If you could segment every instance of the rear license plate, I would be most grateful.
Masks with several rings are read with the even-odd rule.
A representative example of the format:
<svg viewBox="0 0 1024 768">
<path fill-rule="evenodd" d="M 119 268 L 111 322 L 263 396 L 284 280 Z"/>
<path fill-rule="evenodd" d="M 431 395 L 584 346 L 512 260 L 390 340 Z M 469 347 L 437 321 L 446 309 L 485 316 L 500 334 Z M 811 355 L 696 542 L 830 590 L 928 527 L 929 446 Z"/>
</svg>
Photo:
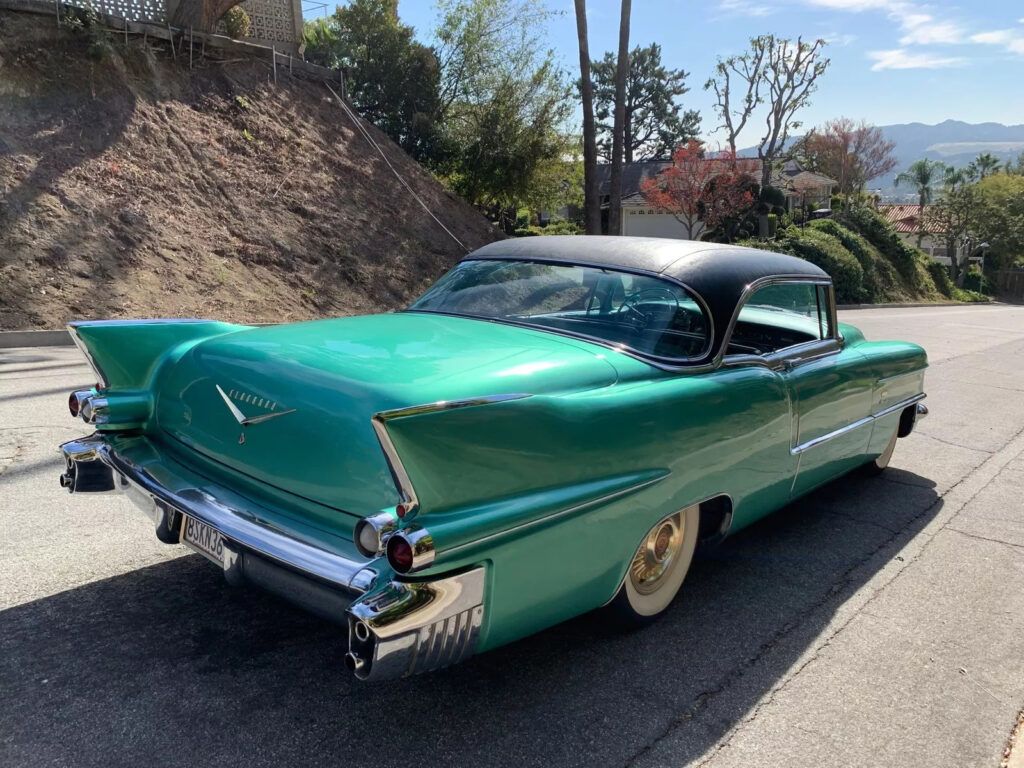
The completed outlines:
<svg viewBox="0 0 1024 768">
<path fill-rule="evenodd" d="M 216 529 L 188 516 L 183 516 L 182 542 L 199 552 L 218 564 L 223 564 L 223 537 Z"/>
</svg>

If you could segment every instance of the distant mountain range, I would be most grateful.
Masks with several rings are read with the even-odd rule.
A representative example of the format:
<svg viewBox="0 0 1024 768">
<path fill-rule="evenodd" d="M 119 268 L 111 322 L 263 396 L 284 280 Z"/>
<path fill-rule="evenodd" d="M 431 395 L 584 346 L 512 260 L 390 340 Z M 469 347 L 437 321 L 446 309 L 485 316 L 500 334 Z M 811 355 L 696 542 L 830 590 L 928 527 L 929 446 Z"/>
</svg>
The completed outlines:
<svg viewBox="0 0 1024 768">
<path fill-rule="evenodd" d="M 872 180 L 868 185 L 870 189 L 879 191 L 885 199 L 915 201 L 916 197 L 912 190 L 894 186 L 894 177 L 915 161 L 924 158 L 941 161 L 955 167 L 964 167 L 983 152 L 988 152 L 1003 161 L 1015 160 L 1024 149 L 1024 125 L 1005 125 L 992 122 L 973 124 L 955 120 L 947 120 L 935 125 L 914 123 L 880 126 L 887 140 L 895 142 L 894 154 L 898 161 L 896 168 L 889 174 Z M 741 155 L 756 155 L 756 149 L 740 151 Z"/>
</svg>

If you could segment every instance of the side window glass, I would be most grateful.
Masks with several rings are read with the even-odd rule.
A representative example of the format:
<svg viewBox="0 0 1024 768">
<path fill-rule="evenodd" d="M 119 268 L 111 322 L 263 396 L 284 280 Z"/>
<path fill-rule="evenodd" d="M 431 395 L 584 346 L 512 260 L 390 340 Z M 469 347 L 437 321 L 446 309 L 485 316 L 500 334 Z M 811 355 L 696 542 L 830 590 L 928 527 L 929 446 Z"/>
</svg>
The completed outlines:
<svg viewBox="0 0 1024 768">
<path fill-rule="evenodd" d="M 819 286 L 808 283 L 785 283 L 764 286 L 753 293 L 741 310 L 727 350 L 727 354 L 757 354 L 766 355 L 788 347 L 813 341 L 828 337 L 828 304 L 822 302 L 823 293 Z"/>
</svg>

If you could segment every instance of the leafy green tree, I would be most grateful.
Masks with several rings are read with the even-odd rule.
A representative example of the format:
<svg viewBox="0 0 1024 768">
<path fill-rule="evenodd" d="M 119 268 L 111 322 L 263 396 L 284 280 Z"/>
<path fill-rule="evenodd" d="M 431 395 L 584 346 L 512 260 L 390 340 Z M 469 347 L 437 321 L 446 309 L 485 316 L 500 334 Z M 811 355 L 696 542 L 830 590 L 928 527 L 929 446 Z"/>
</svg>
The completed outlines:
<svg viewBox="0 0 1024 768">
<path fill-rule="evenodd" d="M 439 42 L 437 50 L 441 66 L 441 105 L 445 142 L 450 151 L 440 170 L 453 189 L 511 232 L 518 207 L 539 207 L 560 186 L 551 181 L 565 165 L 566 154 L 579 149 L 567 133 L 566 122 L 572 109 L 568 79 L 555 63 L 553 52 L 545 47 L 541 20 L 551 15 L 544 5 L 533 0 L 441 0 L 441 23 L 435 35 Z"/>
<path fill-rule="evenodd" d="M 975 234 L 979 241 L 989 243 L 991 247 L 990 257 L 986 259 L 986 264 L 996 268 L 1010 268 L 1024 263 L 1024 174 L 1005 173 L 989 175 L 976 185 L 980 203 L 976 218 Z"/>
<path fill-rule="evenodd" d="M 919 228 L 943 239 L 948 253 L 951 259 L 950 277 L 958 287 L 962 287 L 969 265 L 969 259 L 978 218 L 980 200 L 975 185 L 964 185 L 959 187 L 948 189 L 939 201 L 933 204 L 922 217 Z"/>
<path fill-rule="evenodd" d="M 670 157 L 675 148 L 697 138 L 700 124 L 700 114 L 694 110 L 684 110 L 677 100 L 690 90 L 685 84 L 689 72 L 667 69 L 661 62 L 661 46 L 653 43 L 646 47 L 635 47 L 629 54 L 629 69 L 626 82 L 624 108 L 624 161 L 628 163 L 638 160 Z M 592 63 L 596 117 L 598 121 L 598 151 L 608 161 L 612 156 L 613 123 L 608 122 L 614 111 L 617 69 L 616 56 L 609 52 L 600 60 Z"/>
<path fill-rule="evenodd" d="M 894 186 L 898 187 L 902 184 L 912 186 L 918 194 L 919 203 L 918 224 L 918 248 L 920 248 L 925 231 L 924 226 L 924 214 L 925 206 L 932 202 L 937 185 L 944 176 L 946 167 L 944 163 L 937 161 L 932 161 L 925 158 L 914 162 L 904 171 L 898 174 L 894 180 Z"/>
<path fill-rule="evenodd" d="M 411 155 L 420 161 L 432 161 L 438 154 L 438 130 L 440 69 L 434 52 L 413 40 L 414 28 L 399 23 L 397 12 L 397 0 L 353 0 L 349 5 L 338 8 L 327 20 L 308 24 L 305 29 L 306 59 L 331 67 L 341 66 L 346 74 L 347 95 L 363 116 L 375 124 Z"/>
</svg>

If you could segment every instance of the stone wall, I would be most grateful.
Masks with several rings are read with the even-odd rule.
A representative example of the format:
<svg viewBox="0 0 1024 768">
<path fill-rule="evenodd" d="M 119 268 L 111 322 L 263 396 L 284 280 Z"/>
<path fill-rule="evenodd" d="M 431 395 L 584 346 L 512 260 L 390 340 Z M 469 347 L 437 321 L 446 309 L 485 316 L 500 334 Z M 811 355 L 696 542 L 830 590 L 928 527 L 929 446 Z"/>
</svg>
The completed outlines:
<svg viewBox="0 0 1024 768">
<path fill-rule="evenodd" d="M 302 36 L 302 19 L 301 0 L 246 0 L 240 5 L 250 17 L 252 24 L 249 41 L 274 46 L 283 51 L 296 52 Z M 64 0 L 65 4 L 86 8 L 90 7 L 98 12 L 136 22 L 166 23 L 171 15 L 169 8 L 176 6 L 176 0 Z M 217 32 L 225 34 L 222 24 Z"/>
<path fill-rule="evenodd" d="M 168 19 L 167 6 L 166 0 L 64 0 L 64 4 L 85 8 L 90 8 L 101 13 L 126 19 L 135 22 L 166 23 Z"/>
<path fill-rule="evenodd" d="M 291 50 L 296 49 L 302 37 L 302 21 L 301 0 L 246 0 L 240 5 L 250 17 L 252 24 L 249 40 L 268 43 Z"/>
</svg>

